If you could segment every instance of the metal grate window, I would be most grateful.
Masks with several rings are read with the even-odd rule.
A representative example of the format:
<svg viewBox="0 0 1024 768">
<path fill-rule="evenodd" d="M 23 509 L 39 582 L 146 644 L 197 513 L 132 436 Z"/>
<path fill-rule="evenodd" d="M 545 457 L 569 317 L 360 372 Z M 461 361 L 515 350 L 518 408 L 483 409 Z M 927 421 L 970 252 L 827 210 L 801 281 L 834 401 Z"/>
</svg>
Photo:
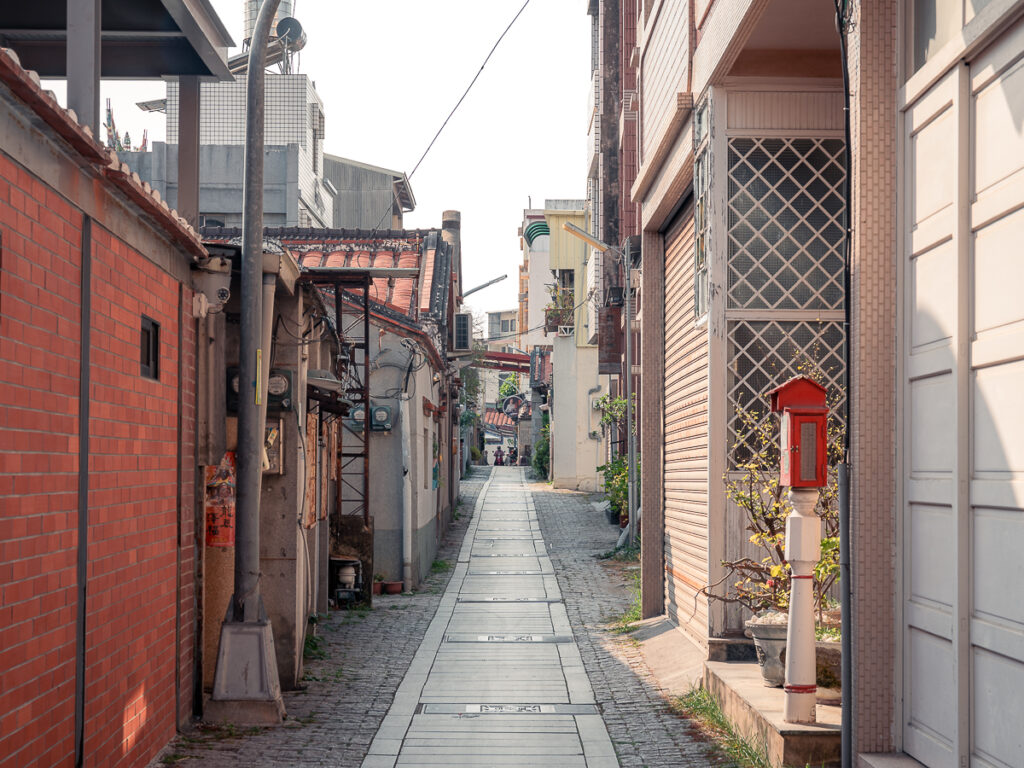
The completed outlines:
<svg viewBox="0 0 1024 768">
<path fill-rule="evenodd" d="M 841 309 L 843 300 L 842 279 L 843 198 L 841 189 L 845 173 L 842 139 L 733 138 L 729 140 L 728 221 L 728 307 L 735 309 Z"/>
<path fill-rule="evenodd" d="M 832 414 L 844 413 L 842 393 L 843 377 L 842 353 L 843 335 L 841 323 L 774 320 L 730 322 L 729 355 L 730 362 L 728 385 L 729 411 L 729 463 L 731 470 L 748 461 L 760 449 L 757 444 L 754 424 L 770 423 L 777 434 L 778 420 L 770 415 L 765 393 L 794 376 L 808 373 L 807 366 L 818 369 L 823 375 L 830 402 L 836 404 Z M 742 410 L 751 416 L 753 423 L 744 420 L 737 415 Z"/>
</svg>

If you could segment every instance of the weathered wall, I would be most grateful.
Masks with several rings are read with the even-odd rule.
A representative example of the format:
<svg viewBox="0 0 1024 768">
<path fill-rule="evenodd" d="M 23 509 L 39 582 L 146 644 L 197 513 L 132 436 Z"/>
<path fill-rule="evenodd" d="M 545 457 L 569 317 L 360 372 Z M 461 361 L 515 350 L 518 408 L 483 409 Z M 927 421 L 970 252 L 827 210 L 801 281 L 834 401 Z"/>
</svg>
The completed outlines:
<svg viewBox="0 0 1024 768">
<path fill-rule="evenodd" d="M 400 337 L 385 332 L 381 337 L 380 355 L 375 362 L 375 369 L 371 375 L 371 398 L 375 404 L 389 405 L 393 412 L 393 428 L 389 431 L 372 432 L 370 438 L 371 466 L 371 513 L 374 517 L 374 570 L 390 581 L 403 580 L 403 485 L 397 468 L 402 467 L 402 455 L 399 393 L 403 385 L 409 353 L 400 343 Z M 433 489 L 433 448 L 435 439 L 440 440 L 440 425 L 423 412 L 423 397 L 437 404 L 437 388 L 432 381 L 434 370 L 428 363 L 411 375 L 408 390 L 410 483 L 412 495 L 413 529 L 412 564 L 414 577 L 420 581 L 428 575 L 437 550 L 438 534 L 439 489 Z M 446 473 L 442 464 L 441 479 L 445 481 Z"/>
<path fill-rule="evenodd" d="M 577 347 L 573 337 L 555 337 L 554 342 L 554 372 L 552 418 L 552 453 L 553 483 L 555 487 L 592 491 L 597 489 L 599 480 L 596 468 L 601 462 L 600 441 L 590 437 L 590 431 L 597 429 L 600 413 L 592 409 L 590 400 L 606 393 L 604 386 L 594 392 L 587 391 L 599 385 L 596 347 Z"/>
</svg>

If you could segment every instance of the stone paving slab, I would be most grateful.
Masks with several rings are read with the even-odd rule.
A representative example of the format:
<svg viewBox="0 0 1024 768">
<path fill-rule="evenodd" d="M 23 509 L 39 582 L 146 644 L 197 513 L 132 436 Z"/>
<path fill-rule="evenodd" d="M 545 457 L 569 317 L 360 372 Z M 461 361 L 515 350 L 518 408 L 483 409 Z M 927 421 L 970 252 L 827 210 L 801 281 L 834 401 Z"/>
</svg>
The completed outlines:
<svg viewBox="0 0 1024 768">
<path fill-rule="evenodd" d="M 712 764 L 684 721 L 670 712 L 635 643 L 609 632 L 606 623 L 629 605 L 630 591 L 593 556 L 612 549 L 618 532 L 593 510 L 584 494 L 555 490 L 542 483 L 522 486 L 521 469 L 480 467 L 461 484 L 462 510 L 437 557 L 455 566 L 431 578 L 417 594 L 376 598 L 373 612 L 335 611 L 318 625 L 328 658 L 306 662 L 305 690 L 284 693 L 289 718 L 282 727 L 253 731 L 196 731 L 174 742 L 165 755 L 196 768 L 395 768 L 401 766 L 592 768 L 690 768 Z M 540 586 L 530 598 L 511 591 L 467 593 L 453 587 L 466 581 L 471 570 L 525 570 L 544 557 L 548 576 L 490 576 L 494 579 L 533 578 Z M 457 624 L 477 608 L 486 635 L 511 633 L 571 636 L 575 642 L 546 643 L 444 642 L 448 631 L 474 628 Z M 502 686 L 559 685 L 561 701 L 545 703 L 513 694 Z M 575 752 L 555 755 L 499 754 L 501 748 L 523 744 L 533 746 L 579 744 Z M 504 535 L 478 528 L 483 521 L 515 522 L 531 531 L 512 539 L 479 538 Z M 523 607 L 539 612 L 522 614 L 529 623 L 546 612 L 551 624 L 541 633 L 532 624 L 508 628 L 507 620 Z M 453 697 L 486 676 L 494 696 L 485 700 L 478 687 L 473 696 Z M 432 754 L 422 751 L 451 744 L 467 749 L 463 754 Z M 495 477 L 482 504 L 480 494 L 490 474 Z"/>
<path fill-rule="evenodd" d="M 367 768 L 388 764 L 379 758 L 394 759 L 392 766 L 506 766 L 591 767 L 617 765 L 610 739 L 603 727 L 579 652 L 561 654 L 562 645 L 575 648 L 573 633 L 535 514 L 535 505 L 524 484 L 522 469 L 497 469 L 484 488 L 460 554 L 459 565 L 412 665 L 416 669 L 430 664 L 426 675 L 408 673 L 390 712 L 404 715 L 411 701 L 405 690 L 418 691 L 418 705 L 404 738 L 398 744 L 394 728 L 379 732 L 363 765 Z M 523 521 L 511 509 L 522 509 Z M 447 715 L 449 722 L 436 720 Z"/>
<path fill-rule="evenodd" d="M 605 568 L 597 556 L 614 549 L 619 530 L 606 522 L 604 515 L 594 510 L 585 494 L 552 489 L 545 483 L 533 483 L 530 488 L 539 519 L 576 643 L 557 646 L 561 654 L 576 654 L 578 664 L 584 668 L 601 716 L 586 724 L 583 717 L 576 717 L 578 727 L 603 730 L 610 738 L 601 749 L 586 752 L 587 768 L 702 768 L 719 763 L 708 757 L 708 746 L 689 724 L 669 709 L 663 691 L 645 663 L 641 649 L 628 637 L 612 633 L 608 623 L 627 609 L 633 596 L 626 579 Z M 597 743 L 593 738 L 584 741 L 585 746 Z"/>
</svg>

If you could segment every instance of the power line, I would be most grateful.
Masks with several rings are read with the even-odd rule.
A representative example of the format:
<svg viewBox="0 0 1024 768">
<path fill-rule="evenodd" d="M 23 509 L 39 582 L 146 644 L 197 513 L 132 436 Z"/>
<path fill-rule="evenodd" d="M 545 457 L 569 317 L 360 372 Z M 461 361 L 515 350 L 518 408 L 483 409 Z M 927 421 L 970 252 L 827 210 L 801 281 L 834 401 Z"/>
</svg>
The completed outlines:
<svg viewBox="0 0 1024 768">
<path fill-rule="evenodd" d="M 486 343 L 511 339 L 523 334 L 527 334 L 533 331 L 545 329 L 547 324 L 545 324 L 516 332 L 487 338 L 482 340 Z M 574 313 L 592 300 L 593 289 L 591 290 L 581 303 L 573 307 L 571 311 Z"/>
<path fill-rule="evenodd" d="M 531 0 L 525 0 L 522 6 L 498 38 L 469 84 L 434 136 L 408 176 L 410 181 L 445 128 L 476 82 L 488 62 L 499 45 L 528 5 Z M 390 202 L 383 212 L 371 235 L 371 239 L 379 229 L 391 207 Z"/>
</svg>

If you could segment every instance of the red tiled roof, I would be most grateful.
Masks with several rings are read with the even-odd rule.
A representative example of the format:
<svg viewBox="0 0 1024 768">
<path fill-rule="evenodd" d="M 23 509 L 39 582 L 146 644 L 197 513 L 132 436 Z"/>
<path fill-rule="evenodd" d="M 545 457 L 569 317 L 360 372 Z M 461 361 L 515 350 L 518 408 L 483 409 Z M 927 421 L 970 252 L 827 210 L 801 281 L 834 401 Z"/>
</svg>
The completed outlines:
<svg viewBox="0 0 1024 768">
<path fill-rule="evenodd" d="M 420 277 L 396 278 L 374 278 L 369 298 L 417 320 L 420 312 L 429 310 L 429 285 L 420 286 L 427 281 L 421 262 L 422 238 L 418 233 L 405 238 L 349 239 L 325 240 L 321 238 L 281 238 L 281 242 L 302 267 L 420 268 Z"/>
<path fill-rule="evenodd" d="M 487 408 L 484 414 L 484 424 L 495 429 L 500 432 L 508 432 L 510 433 L 514 431 L 514 423 L 511 418 L 504 413 L 495 409 Z"/>
<path fill-rule="evenodd" d="M 435 265 L 435 249 L 427 249 L 424 255 L 423 276 L 423 289 L 420 297 L 419 306 L 420 311 L 426 312 L 430 310 L 431 289 L 433 285 L 433 277 Z"/>
<path fill-rule="evenodd" d="M 88 162 L 100 168 L 104 176 L 132 202 L 146 213 L 173 240 L 194 256 L 205 257 L 207 253 L 194 229 L 147 184 L 125 164 L 119 162 L 116 153 L 107 150 L 93 135 L 91 128 L 78 122 L 77 116 L 72 110 L 61 108 L 53 94 L 42 87 L 37 72 L 23 68 L 17 55 L 12 49 L 0 48 L 0 82 L 7 86 L 22 103 Z"/>
</svg>

